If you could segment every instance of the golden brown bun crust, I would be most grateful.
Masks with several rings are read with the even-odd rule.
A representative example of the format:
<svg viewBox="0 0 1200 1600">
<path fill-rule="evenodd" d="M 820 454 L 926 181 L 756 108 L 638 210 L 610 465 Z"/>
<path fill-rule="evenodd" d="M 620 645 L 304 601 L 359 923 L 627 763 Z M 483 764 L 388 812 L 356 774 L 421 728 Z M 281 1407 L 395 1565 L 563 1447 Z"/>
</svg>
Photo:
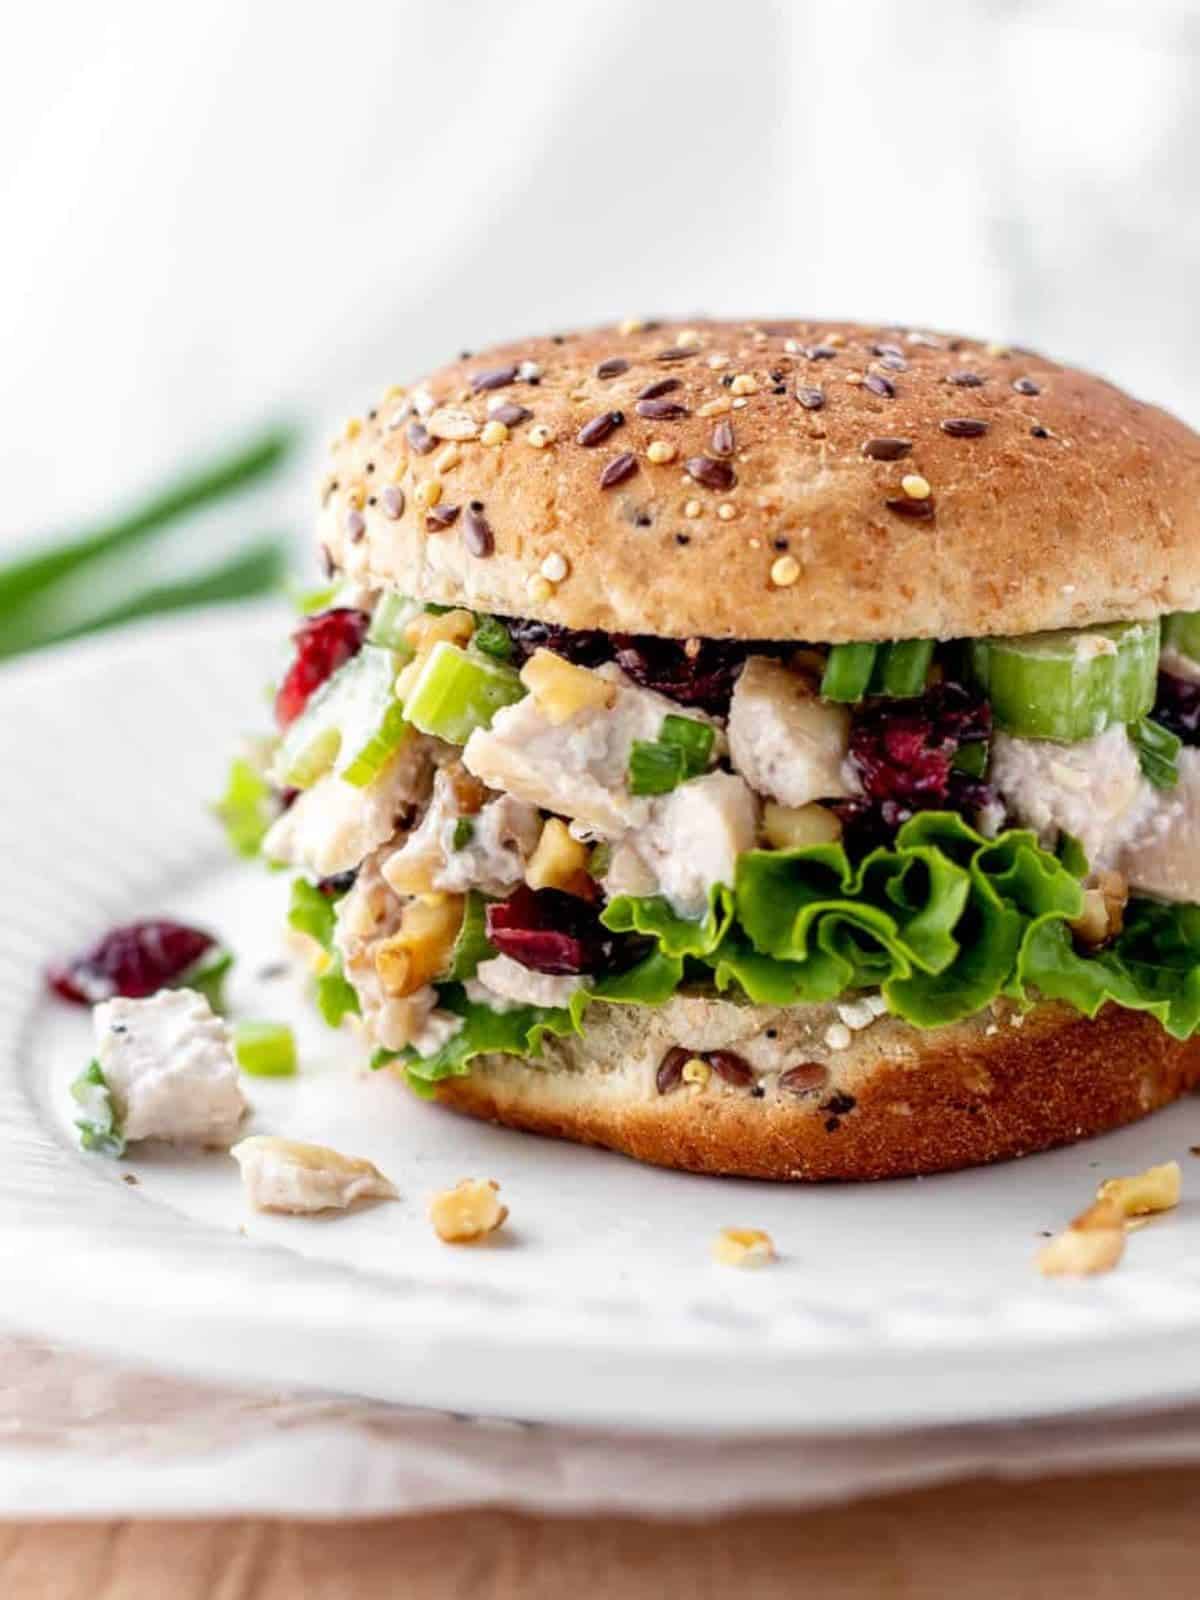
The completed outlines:
<svg viewBox="0 0 1200 1600">
<path fill-rule="evenodd" d="M 585 628 L 689 636 L 836 640 L 1012 634 L 1200 607 L 1200 439 L 1179 421 L 1096 378 L 1033 355 L 964 339 L 841 323 L 696 321 L 529 339 L 452 363 L 412 389 L 392 392 L 339 439 L 322 493 L 319 536 L 335 565 L 420 598 Z M 678 383 L 649 407 L 683 406 L 684 416 L 639 415 L 639 393 L 667 379 Z M 516 407 L 501 443 L 481 441 L 489 404 Z M 431 432 L 475 435 L 419 453 L 408 437 L 414 421 Z M 580 429 L 614 410 L 624 418 L 599 443 L 579 443 Z M 478 379 L 527 362 L 526 375 L 477 391 Z M 439 511 L 450 526 L 432 525 L 421 495 L 440 491 Z M 914 500 L 901 481 L 912 474 L 928 481 L 930 496 Z M 686 462 L 706 457 L 711 486 L 687 474 Z M 870 457 L 901 448 L 873 441 L 906 440 L 912 448 L 895 460 Z M 650 459 L 653 441 L 675 450 L 666 464 Z M 986 431 L 943 430 L 963 420 Z M 629 474 L 602 488 L 603 472 Z"/>
<path fill-rule="evenodd" d="M 1200 1083 L 1200 1040 L 1177 1043 L 1147 1016 L 1108 1007 L 1093 1022 L 1060 1005 L 1042 1005 L 1019 1026 L 967 1023 L 924 1034 L 890 1021 L 869 1052 L 857 1043 L 832 1066 L 827 1082 L 803 1099 L 783 1094 L 768 1080 L 762 1099 L 713 1079 L 700 1093 L 684 1087 L 660 1096 L 642 1074 L 589 1065 L 587 1039 L 556 1044 L 555 1071 L 501 1057 L 488 1058 L 468 1077 L 441 1084 L 437 1097 L 455 1109 L 524 1130 L 605 1146 L 650 1163 L 694 1172 L 782 1180 L 857 1180 L 892 1178 L 960 1169 L 1066 1144 L 1137 1120 Z"/>
</svg>

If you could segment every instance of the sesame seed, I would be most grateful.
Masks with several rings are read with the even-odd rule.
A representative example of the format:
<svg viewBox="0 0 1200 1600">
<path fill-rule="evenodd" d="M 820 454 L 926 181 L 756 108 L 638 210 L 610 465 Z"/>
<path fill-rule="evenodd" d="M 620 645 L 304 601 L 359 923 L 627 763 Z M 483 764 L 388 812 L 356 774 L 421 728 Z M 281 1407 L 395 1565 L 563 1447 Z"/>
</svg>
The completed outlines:
<svg viewBox="0 0 1200 1600">
<path fill-rule="evenodd" d="M 1008 346 L 998 343 L 988 343 L 985 347 L 985 351 L 989 356 L 998 357 L 1007 356 L 1010 352 Z"/>
<path fill-rule="evenodd" d="M 702 505 L 698 500 L 692 499 L 687 501 L 684 507 L 684 515 L 690 519 L 696 519 L 702 514 Z"/>
<path fill-rule="evenodd" d="M 477 393 L 504 387 L 512 383 L 518 375 L 518 368 L 514 363 L 503 367 L 484 370 L 471 375 L 470 380 L 472 389 Z"/>
<path fill-rule="evenodd" d="M 924 500 L 929 498 L 932 492 L 931 486 L 926 478 L 919 474 L 913 473 L 904 475 L 901 481 L 901 487 L 906 496 L 914 500 Z"/>
<path fill-rule="evenodd" d="M 706 359 L 706 363 L 710 369 L 718 370 L 730 364 L 730 356 L 720 353 L 712 353 Z"/>
<path fill-rule="evenodd" d="M 383 404 L 391 403 L 403 398 L 405 394 L 405 386 L 393 384 L 388 387 L 383 396 Z"/>
<path fill-rule="evenodd" d="M 1050 431 L 1041 424 L 1036 424 L 1031 427 L 1030 432 L 1032 437 L 1040 439 L 1045 439 L 1051 437 Z"/>
<path fill-rule="evenodd" d="M 471 502 L 464 516 L 462 534 L 463 542 L 470 554 L 482 558 L 490 556 L 494 549 L 494 537 L 489 524 L 481 513 L 478 502 Z"/>
<path fill-rule="evenodd" d="M 958 370 L 948 374 L 945 380 L 948 384 L 961 387 L 973 388 L 982 386 L 985 382 L 984 377 L 970 370 Z"/>
<path fill-rule="evenodd" d="M 427 509 L 437 504 L 441 497 L 442 491 L 442 484 L 438 478 L 434 477 L 425 480 L 418 485 L 414 491 L 414 498 L 419 506 Z"/>
<path fill-rule="evenodd" d="M 686 470 L 691 478 L 706 487 L 721 492 L 730 490 L 737 482 L 736 474 L 728 462 L 705 456 L 699 456 L 687 459 Z"/>
<path fill-rule="evenodd" d="M 878 396 L 886 398 L 894 398 L 896 391 L 895 386 L 892 381 L 881 374 L 871 372 L 867 374 L 863 380 L 864 387 Z"/>
<path fill-rule="evenodd" d="M 527 595 L 536 603 L 544 603 L 551 599 L 554 593 L 554 588 L 551 582 L 539 574 L 530 578 L 526 585 Z"/>
<path fill-rule="evenodd" d="M 607 463 L 600 474 L 600 488 L 609 489 L 628 479 L 638 471 L 638 463 L 636 458 L 631 452 L 623 452 Z"/>
<path fill-rule="evenodd" d="M 462 458 L 461 453 L 456 444 L 450 443 L 435 457 L 434 466 L 439 473 L 445 473 L 451 470 L 459 464 Z"/>
<path fill-rule="evenodd" d="M 798 386 L 795 391 L 797 401 L 806 410 L 821 410 L 825 404 L 825 396 L 823 390 L 818 387 Z"/>
<path fill-rule="evenodd" d="M 729 521 L 734 520 L 737 514 L 736 508 L 731 502 L 723 502 L 718 505 L 717 512 L 718 517 L 724 521 Z"/>
<path fill-rule="evenodd" d="M 361 511 L 352 508 L 347 511 L 345 518 L 345 531 L 351 542 L 358 542 L 364 535 L 366 528 L 365 519 Z"/>
<path fill-rule="evenodd" d="M 638 415 L 652 420 L 664 420 L 680 418 L 689 415 L 688 408 L 679 402 L 668 398 L 654 398 L 650 399 L 639 399 L 634 406 Z"/>
<path fill-rule="evenodd" d="M 795 584 L 800 576 L 801 568 L 796 559 L 789 554 L 778 558 L 774 561 L 770 570 L 771 581 L 777 587 L 789 587 Z"/>
<path fill-rule="evenodd" d="M 362 485 L 355 485 L 350 488 L 347 493 L 346 498 L 347 505 L 355 509 L 361 510 L 364 503 L 365 495 Z"/>
<path fill-rule="evenodd" d="M 493 417 L 484 426 L 480 434 L 480 441 L 486 446 L 496 446 L 505 442 L 509 436 L 509 431 L 505 424 Z"/>
<path fill-rule="evenodd" d="M 576 436 L 577 441 L 581 446 L 592 447 L 598 445 L 608 438 L 613 431 L 624 423 L 624 414 L 619 411 L 606 411 L 594 417 L 581 427 Z"/>
<path fill-rule="evenodd" d="M 727 413 L 731 408 L 732 403 L 726 395 L 720 395 L 697 408 L 697 415 L 706 418 Z"/>
<path fill-rule="evenodd" d="M 693 349 L 676 345 L 657 352 L 654 359 L 660 362 L 675 362 L 688 359 L 695 353 Z"/>
<path fill-rule="evenodd" d="M 797 340 L 793 338 L 787 338 L 784 342 L 784 352 L 793 355 L 801 353 L 801 347 Z"/>
<path fill-rule="evenodd" d="M 852 1041 L 852 1035 L 850 1030 L 844 1022 L 839 1021 L 831 1024 L 825 1031 L 824 1040 L 828 1048 L 832 1050 L 843 1050 L 849 1047 Z"/>
<path fill-rule="evenodd" d="M 383 490 L 381 497 L 383 512 L 390 520 L 398 520 L 403 513 L 405 506 L 405 496 L 403 491 L 399 486 L 391 485 Z"/>
<path fill-rule="evenodd" d="M 895 461 L 909 454 L 912 449 L 912 440 L 894 437 L 876 437 L 864 441 L 861 447 L 862 454 L 870 459 L 885 461 Z"/>
<path fill-rule="evenodd" d="M 1017 393 L 1029 396 L 1035 396 L 1041 393 L 1041 386 L 1030 377 L 1023 376 L 1013 380 L 1012 387 Z"/>
<path fill-rule="evenodd" d="M 555 437 L 551 428 L 544 424 L 536 424 L 527 431 L 526 441 L 532 448 L 543 449 L 552 443 Z"/>
<path fill-rule="evenodd" d="M 965 438 L 980 437 L 988 431 L 989 425 L 986 420 L 974 418 L 946 418 L 941 421 L 940 426 L 941 430 L 951 437 Z"/>
<path fill-rule="evenodd" d="M 475 438 L 479 431 L 479 425 L 469 411 L 456 407 L 440 407 L 429 416 L 427 425 L 429 433 L 436 439 L 461 441 Z"/>
<path fill-rule="evenodd" d="M 539 569 L 543 577 L 552 582 L 557 583 L 562 581 L 567 575 L 570 569 L 567 559 L 560 552 L 551 552 L 542 562 Z"/>
<path fill-rule="evenodd" d="M 745 373 L 739 373 L 734 377 L 730 387 L 732 394 L 741 396 L 757 394 L 759 386 L 756 380 L 752 375 Z"/>
<path fill-rule="evenodd" d="M 701 336 L 697 329 L 685 328 L 679 332 L 676 338 L 676 347 L 684 349 L 698 349 L 701 344 Z"/>
<path fill-rule="evenodd" d="M 646 451 L 647 457 L 653 464 L 665 464 L 673 460 L 677 454 L 677 448 L 674 444 L 667 441 L 655 439 L 651 441 Z"/>
<path fill-rule="evenodd" d="M 629 363 L 627 359 L 618 356 L 606 359 L 598 364 L 595 370 L 595 375 L 601 379 L 609 379 L 620 375 L 629 370 Z"/>
<path fill-rule="evenodd" d="M 805 346 L 800 352 L 809 361 L 827 360 L 834 359 L 837 354 L 837 349 L 826 344 Z"/>
<path fill-rule="evenodd" d="M 543 373 L 541 366 L 536 362 L 527 359 L 521 362 L 517 369 L 517 376 L 523 381 L 535 385 L 539 383 Z"/>
<path fill-rule="evenodd" d="M 731 405 L 732 409 L 744 409 L 749 403 L 748 399 L 744 396 L 740 396 L 732 400 Z"/>
<path fill-rule="evenodd" d="M 363 425 L 361 419 L 357 417 L 353 417 L 347 420 L 344 429 L 344 435 L 347 440 L 353 440 L 361 434 Z"/>
<path fill-rule="evenodd" d="M 622 320 L 618 327 L 618 331 L 624 335 L 629 335 L 641 331 L 645 328 L 645 323 L 642 319 L 635 317 L 630 317 Z"/>
</svg>

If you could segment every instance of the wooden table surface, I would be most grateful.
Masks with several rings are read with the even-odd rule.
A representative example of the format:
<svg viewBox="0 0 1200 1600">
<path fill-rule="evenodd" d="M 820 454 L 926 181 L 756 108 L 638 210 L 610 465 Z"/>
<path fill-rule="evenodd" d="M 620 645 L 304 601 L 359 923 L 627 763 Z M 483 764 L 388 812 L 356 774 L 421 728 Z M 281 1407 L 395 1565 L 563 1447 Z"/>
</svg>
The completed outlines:
<svg viewBox="0 0 1200 1600">
<path fill-rule="evenodd" d="M 734 1517 L 691 1524 L 652 1524 L 623 1519 L 548 1519 L 491 1511 L 362 1522 L 0 1523 L 0 1595 L 5 1600 L 469 1600 L 760 1600 L 912 1600 L 925 1596 L 946 1600 L 1194 1600 L 1200 1591 L 1200 1469 L 1175 1469 L 1039 1482 L 981 1482 L 891 1496 L 840 1508 Z"/>
</svg>

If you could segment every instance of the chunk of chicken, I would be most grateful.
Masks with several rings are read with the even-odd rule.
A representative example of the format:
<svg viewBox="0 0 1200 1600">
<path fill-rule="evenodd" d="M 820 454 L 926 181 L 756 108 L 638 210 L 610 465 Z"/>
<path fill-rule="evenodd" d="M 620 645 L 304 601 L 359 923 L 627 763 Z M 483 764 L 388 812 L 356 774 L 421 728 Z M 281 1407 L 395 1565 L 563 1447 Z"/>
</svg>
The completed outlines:
<svg viewBox="0 0 1200 1600">
<path fill-rule="evenodd" d="M 263 852 L 270 860 L 306 868 L 320 878 L 356 869 L 369 854 L 392 837 L 407 810 L 425 803 L 433 780 L 435 741 L 413 735 L 403 744 L 374 781 L 362 789 L 348 783 L 336 774 L 329 774 L 299 796 L 273 824 L 264 841 Z"/>
<path fill-rule="evenodd" d="M 98 1059 L 126 1140 L 131 1142 L 151 1138 L 213 1146 L 229 1145 L 247 1108 L 240 1088 L 231 1032 L 202 995 L 186 989 L 164 990 L 144 999 L 112 998 L 92 1010 Z"/>
<path fill-rule="evenodd" d="M 589 979 L 574 975 L 550 975 L 527 968 L 506 955 L 501 954 L 479 964 L 470 995 L 487 1003 L 493 1003 L 493 996 L 510 1005 L 527 1005 L 556 1008 L 565 1006 L 576 991 L 589 986 Z"/>
<path fill-rule="evenodd" d="M 1020 822 L 1037 833 L 1044 844 L 1052 845 L 1062 831 L 1070 834 L 1080 841 L 1093 869 L 1115 866 L 1125 846 L 1141 832 L 1155 809 L 1157 792 L 1142 774 L 1138 754 L 1123 726 L 1114 726 L 1093 739 L 1070 744 L 1021 739 L 1000 733 L 993 736 L 989 779 Z"/>
<path fill-rule="evenodd" d="M 851 715 L 846 707 L 820 700 L 804 676 L 769 658 L 755 655 L 746 662 L 733 692 L 727 729 L 732 763 L 755 791 L 790 807 L 800 807 L 816 800 L 842 798 L 858 792 L 846 763 Z"/>
<path fill-rule="evenodd" d="M 1176 789 L 1157 791 L 1157 802 L 1140 830 L 1121 852 L 1119 867 L 1133 890 L 1169 901 L 1200 902 L 1200 749 L 1184 748 L 1178 757 L 1179 781 Z"/>
<path fill-rule="evenodd" d="M 630 839 L 677 915 L 694 918 L 704 914 L 711 887 L 716 884 L 733 885 L 737 856 L 754 847 L 758 829 L 758 801 L 745 780 L 736 774 L 714 772 L 688 782 L 655 801 L 647 828 Z"/>
<path fill-rule="evenodd" d="M 463 751 L 464 765 L 490 787 L 578 822 L 606 837 L 645 825 L 651 812 L 651 800 L 631 794 L 627 783 L 630 754 L 634 740 L 656 741 L 666 715 L 681 715 L 681 707 L 657 693 L 637 687 L 612 664 L 596 669 L 596 676 L 614 688 L 613 703 L 586 705 L 561 720 L 553 720 L 534 694 L 498 713 L 489 729 L 476 729 Z"/>
<path fill-rule="evenodd" d="M 490 896 L 503 896 L 523 880 L 526 865 L 537 845 L 542 826 L 536 808 L 510 795 L 500 795 L 472 811 L 465 810 L 452 771 L 443 768 L 435 778 L 431 802 L 419 826 L 382 865 L 382 876 L 399 893 L 424 893 L 436 890 L 461 893 L 473 887 Z M 464 842 L 456 844 L 463 821 Z"/>
<path fill-rule="evenodd" d="M 252 1136 L 235 1145 L 230 1152 L 239 1165 L 246 1196 L 253 1209 L 307 1215 L 333 1209 L 346 1209 L 358 1200 L 369 1198 L 394 1199 L 399 1197 L 394 1185 L 368 1160 L 348 1157 L 331 1148 L 276 1137 Z"/>
</svg>

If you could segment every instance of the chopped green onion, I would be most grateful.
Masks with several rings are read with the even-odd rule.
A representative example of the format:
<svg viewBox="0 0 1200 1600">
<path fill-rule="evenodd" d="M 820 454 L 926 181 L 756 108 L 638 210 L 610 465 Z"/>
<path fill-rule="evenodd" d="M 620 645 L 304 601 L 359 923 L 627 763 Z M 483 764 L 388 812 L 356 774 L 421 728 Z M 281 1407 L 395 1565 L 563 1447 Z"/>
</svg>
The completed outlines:
<svg viewBox="0 0 1200 1600">
<path fill-rule="evenodd" d="M 1130 724 L 1128 729 L 1129 735 L 1137 751 L 1142 772 L 1153 786 L 1160 789 L 1176 788 L 1179 780 L 1178 756 L 1183 743 L 1177 735 L 1150 718 L 1143 718 Z"/>
<path fill-rule="evenodd" d="M 336 959 L 331 967 L 318 978 L 316 985 L 316 1002 L 323 1020 L 331 1027 L 338 1028 L 346 1016 L 359 1014 L 360 1006 L 356 991 L 345 977 L 340 960 Z"/>
<path fill-rule="evenodd" d="M 427 602 L 423 604 L 423 609 L 426 614 L 437 616 L 445 615 L 452 610 L 456 609 L 454 606 L 430 602 Z"/>
<path fill-rule="evenodd" d="M 476 728 L 488 728 L 497 712 L 523 698 L 526 692 L 517 671 L 496 661 L 466 651 L 442 639 L 431 651 L 405 701 L 405 713 L 409 721 L 423 732 L 456 744 L 464 744 Z"/>
<path fill-rule="evenodd" d="M 669 714 L 664 717 L 658 743 L 679 749 L 683 755 L 687 777 L 697 776 L 705 770 L 710 759 L 715 738 L 715 729 L 709 724 L 690 718 Z"/>
<path fill-rule="evenodd" d="M 236 1058 L 240 1069 L 250 1076 L 267 1077 L 283 1077 L 295 1075 L 297 1068 L 297 1056 L 295 1039 L 291 1028 L 283 1024 L 261 1021 L 242 1021 L 233 1026 Z"/>
<path fill-rule="evenodd" d="M 880 647 L 873 670 L 871 692 L 894 698 L 915 698 L 924 692 L 934 651 L 934 640 L 916 639 L 893 642 Z"/>
<path fill-rule="evenodd" d="M 464 982 L 475 976 L 479 963 L 497 954 L 486 932 L 486 899 L 477 891 L 470 891 L 466 899 L 463 921 L 454 945 L 449 969 L 442 981 Z"/>
<path fill-rule="evenodd" d="M 455 851 L 461 851 L 469 846 L 474 836 L 475 826 L 473 819 L 467 816 L 457 818 L 452 837 L 452 846 Z"/>
<path fill-rule="evenodd" d="M 512 640 L 507 628 L 501 619 L 487 614 L 480 614 L 477 619 L 477 626 L 471 642 L 474 648 L 498 660 L 505 661 L 509 660 L 513 653 Z"/>
<path fill-rule="evenodd" d="M 421 612 L 420 604 L 394 591 L 387 591 L 380 597 L 373 612 L 367 636 L 369 642 L 388 648 L 408 659 L 415 654 L 414 648 L 405 631 L 409 622 Z"/>
<path fill-rule="evenodd" d="M 680 747 L 654 741 L 634 740 L 629 763 L 629 785 L 631 793 L 636 796 L 656 795 L 670 792 L 684 782 L 687 775 L 686 756 Z"/>
<path fill-rule="evenodd" d="M 1164 650 L 1172 650 L 1194 662 L 1200 662 L 1200 612 L 1175 612 L 1164 619 L 1162 625 L 1162 646 Z"/>
<path fill-rule="evenodd" d="M 123 1156 L 126 1146 L 120 1119 L 111 1092 L 99 1063 L 94 1058 L 88 1066 L 70 1085 L 72 1099 L 88 1114 L 74 1123 L 80 1134 L 80 1144 L 85 1150 L 114 1157 Z"/>
<path fill-rule="evenodd" d="M 823 699 L 854 704 L 863 699 L 870 684 L 878 646 L 871 643 L 845 643 L 835 645 L 831 648 L 822 680 L 820 693 Z"/>
<path fill-rule="evenodd" d="M 199 993 L 207 1000 L 214 1011 L 221 1012 L 225 1009 L 224 1000 L 224 981 L 234 964 L 234 954 L 224 946 L 213 945 L 171 983 L 170 987 L 191 989 Z"/>
<path fill-rule="evenodd" d="M 982 778 L 987 767 L 989 756 L 989 747 L 986 740 L 976 740 L 961 745 L 956 752 L 951 763 L 953 770 L 963 773 L 972 778 Z"/>
</svg>

